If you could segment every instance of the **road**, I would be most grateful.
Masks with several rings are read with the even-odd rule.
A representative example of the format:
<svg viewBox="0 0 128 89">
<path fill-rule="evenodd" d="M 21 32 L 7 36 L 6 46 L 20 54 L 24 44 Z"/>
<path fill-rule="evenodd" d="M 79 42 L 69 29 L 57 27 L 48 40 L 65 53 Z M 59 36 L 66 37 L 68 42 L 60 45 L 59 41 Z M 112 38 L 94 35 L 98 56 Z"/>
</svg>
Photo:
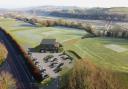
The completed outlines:
<svg viewBox="0 0 128 89">
<path fill-rule="evenodd" d="M 23 60 L 24 60 L 20 54 L 17 54 L 19 53 L 15 50 L 13 46 L 10 42 L 5 34 L 1 31 L 0 32 L 0 38 L 3 40 L 6 47 L 8 51 L 7 61 L 8 65 L 11 69 L 13 71 L 11 71 L 17 82 L 17 89 L 38 89 L 38 87 L 34 84 L 36 83 L 33 77 L 29 71 L 26 65 Z"/>
</svg>

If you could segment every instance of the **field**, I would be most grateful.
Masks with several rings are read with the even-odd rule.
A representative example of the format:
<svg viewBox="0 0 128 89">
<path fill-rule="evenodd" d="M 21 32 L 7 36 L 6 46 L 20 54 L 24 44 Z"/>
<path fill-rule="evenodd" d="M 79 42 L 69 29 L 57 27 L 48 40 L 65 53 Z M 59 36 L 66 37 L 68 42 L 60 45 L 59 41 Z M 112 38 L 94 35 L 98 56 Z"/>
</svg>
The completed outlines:
<svg viewBox="0 0 128 89">
<path fill-rule="evenodd" d="M 127 82 L 128 80 L 128 75 L 124 75 L 127 74 L 128 72 L 128 51 L 117 52 L 109 48 L 105 47 L 105 45 L 109 45 L 113 44 L 116 45 L 116 48 L 120 47 L 119 50 L 122 46 L 122 48 L 128 49 L 128 40 L 126 39 L 108 38 L 99 38 L 101 37 L 93 38 L 89 38 L 81 39 L 81 37 L 87 34 L 85 31 L 78 30 L 69 28 L 51 27 L 40 27 L 32 26 L 26 23 L 20 21 L 16 21 L 11 19 L 0 19 L 0 26 L 1 26 L 9 32 L 19 43 L 26 51 L 28 47 L 29 48 L 32 48 L 40 44 L 41 40 L 44 38 L 56 38 L 58 42 L 62 43 L 64 45 L 64 49 L 69 50 L 73 50 L 77 53 L 83 58 L 86 58 L 91 60 L 96 64 L 99 66 L 108 68 L 116 71 L 122 73 L 126 73 L 123 75 L 121 75 Z"/>
</svg>

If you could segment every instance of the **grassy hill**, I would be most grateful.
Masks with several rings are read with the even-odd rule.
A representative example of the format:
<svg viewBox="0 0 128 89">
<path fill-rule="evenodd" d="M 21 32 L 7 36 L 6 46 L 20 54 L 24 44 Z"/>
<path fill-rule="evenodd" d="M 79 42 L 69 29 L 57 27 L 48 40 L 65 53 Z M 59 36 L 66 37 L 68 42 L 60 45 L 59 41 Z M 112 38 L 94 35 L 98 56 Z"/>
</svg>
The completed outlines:
<svg viewBox="0 0 128 89">
<path fill-rule="evenodd" d="M 67 6 L 39 6 L 41 7 L 37 7 L 25 8 L 23 10 L 25 11 L 29 13 L 33 13 L 33 11 L 36 11 L 37 13 L 37 15 L 42 15 L 44 13 L 49 13 L 58 11 L 59 12 L 67 13 L 82 14 L 109 14 L 107 13 L 112 14 L 116 14 L 114 13 L 118 14 L 116 13 L 121 14 L 128 14 L 128 7 L 118 7 L 104 8 L 95 7 L 91 8 L 83 8 L 79 7 Z M 22 9 L 19 10 L 23 11 L 22 10 Z"/>
<path fill-rule="evenodd" d="M 114 8 L 110 8 L 108 9 L 109 13 L 113 13 L 122 14 L 128 14 L 128 7 L 112 7 Z"/>
</svg>

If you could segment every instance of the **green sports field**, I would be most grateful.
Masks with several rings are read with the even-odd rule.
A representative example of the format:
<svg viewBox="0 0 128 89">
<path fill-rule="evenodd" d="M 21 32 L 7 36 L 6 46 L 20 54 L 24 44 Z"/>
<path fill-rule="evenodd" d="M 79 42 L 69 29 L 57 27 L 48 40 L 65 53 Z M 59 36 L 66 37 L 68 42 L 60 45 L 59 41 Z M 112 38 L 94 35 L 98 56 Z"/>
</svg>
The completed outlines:
<svg viewBox="0 0 128 89">
<path fill-rule="evenodd" d="M 44 38 L 56 38 L 58 42 L 62 43 L 64 45 L 64 49 L 67 50 L 72 50 L 76 52 L 78 54 L 84 59 L 88 59 L 92 61 L 96 64 L 101 67 L 105 67 L 113 70 L 119 73 L 120 78 L 123 80 L 124 84 L 126 84 L 127 86 L 128 80 L 128 43 L 128 39 L 109 38 L 100 38 L 102 37 L 94 38 L 89 38 L 81 39 L 81 37 L 87 34 L 85 31 L 82 31 L 78 29 L 77 30 L 75 29 L 59 27 L 39 27 L 33 26 L 27 23 L 21 22 L 23 21 L 18 21 L 11 19 L 0 18 L 0 26 L 2 27 L 10 33 L 19 43 L 26 51 L 28 48 L 32 48 L 40 44 L 41 40 Z M 107 45 L 107 46 L 111 45 L 113 46 L 112 47 L 108 48 L 104 47 Z M 122 51 L 120 52 L 121 49 L 125 49 L 125 51 Z M 113 47 L 114 47 L 115 44 L 115 51 Z M 119 52 L 117 51 L 116 50 L 119 50 Z M 118 47 L 120 48 L 117 48 Z"/>
</svg>

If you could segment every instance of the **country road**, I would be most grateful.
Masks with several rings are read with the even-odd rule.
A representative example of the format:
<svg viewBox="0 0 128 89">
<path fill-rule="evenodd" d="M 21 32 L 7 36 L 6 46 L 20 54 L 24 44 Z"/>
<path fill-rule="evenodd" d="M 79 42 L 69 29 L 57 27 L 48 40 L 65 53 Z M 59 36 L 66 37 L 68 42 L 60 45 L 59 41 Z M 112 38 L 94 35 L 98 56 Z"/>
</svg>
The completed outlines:
<svg viewBox="0 0 128 89">
<path fill-rule="evenodd" d="M 11 71 L 17 82 L 17 89 L 38 89 L 38 87 L 34 84 L 36 83 L 32 75 L 29 71 L 24 61 L 24 60 L 20 54 L 18 54 L 18 53 L 11 43 L 8 39 L 6 35 L 1 31 L 0 32 L 0 37 L 3 41 L 8 51 L 8 55 L 7 60 L 8 66 L 10 67 Z"/>
</svg>

